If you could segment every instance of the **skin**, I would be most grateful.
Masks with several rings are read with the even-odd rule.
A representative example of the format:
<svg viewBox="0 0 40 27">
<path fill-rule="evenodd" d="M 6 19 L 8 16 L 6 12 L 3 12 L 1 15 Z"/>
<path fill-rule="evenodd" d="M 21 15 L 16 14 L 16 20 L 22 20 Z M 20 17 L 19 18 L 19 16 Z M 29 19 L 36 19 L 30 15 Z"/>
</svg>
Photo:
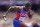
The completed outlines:
<svg viewBox="0 0 40 27">
<path fill-rule="evenodd" d="M 21 9 L 19 10 L 23 9 L 19 6 L 11 6 L 8 10 L 3 16 L 4 17 L 6 17 L 8 13 L 12 10 L 16 10 Z M 30 7 L 24 6 L 23 10 L 24 8 L 24 11 L 26 11 L 30 12 L 29 8 L 31 7 L 29 6 Z M 27 25 L 22 22 L 20 23 L 20 27 L 27 27 Z M 33 12 L 32 9 L 31 12 Z M 29 14 L 32 15 L 32 14 L 33 13 Z M 14 9 L 11 9 L 12 8 Z"/>
</svg>

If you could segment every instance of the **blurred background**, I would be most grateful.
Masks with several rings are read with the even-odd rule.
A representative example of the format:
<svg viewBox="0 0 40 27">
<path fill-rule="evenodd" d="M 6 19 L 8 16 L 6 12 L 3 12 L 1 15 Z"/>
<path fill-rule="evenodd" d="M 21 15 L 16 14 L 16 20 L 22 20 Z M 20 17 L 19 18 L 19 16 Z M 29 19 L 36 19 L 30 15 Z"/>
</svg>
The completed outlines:
<svg viewBox="0 0 40 27">
<path fill-rule="evenodd" d="M 9 8 L 11 6 L 16 6 L 14 5 L 19 6 L 23 6 L 27 3 L 30 3 L 32 6 L 32 8 L 31 8 L 34 12 L 35 13 L 33 17 L 32 18 L 33 21 L 39 24 L 40 24 L 40 0 L 0 0 L 0 27 L 13 27 L 13 23 L 12 25 L 13 21 L 13 18 L 15 18 L 16 14 L 17 11 L 15 10 L 10 11 L 7 16 L 7 21 L 4 21 L 3 17 L 2 17 L 6 12 Z M 25 22 L 28 21 L 28 17 L 25 21 L 24 19 Z"/>
</svg>

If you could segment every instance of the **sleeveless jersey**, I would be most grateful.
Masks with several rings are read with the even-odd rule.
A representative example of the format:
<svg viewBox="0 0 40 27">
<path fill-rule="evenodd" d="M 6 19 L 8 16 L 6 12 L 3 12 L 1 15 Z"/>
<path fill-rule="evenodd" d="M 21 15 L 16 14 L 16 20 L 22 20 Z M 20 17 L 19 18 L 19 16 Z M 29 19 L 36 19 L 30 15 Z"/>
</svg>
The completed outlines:
<svg viewBox="0 0 40 27">
<path fill-rule="evenodd" d="M 28 14 L 29 13 L 25 11 L 24 12 L 23 7 L 21 11 L 18 11 L 20 12 L 16 14 L 16 19 L 21 20 L 19 21 L 23 21 L 26 17 Z"/>
</svg>

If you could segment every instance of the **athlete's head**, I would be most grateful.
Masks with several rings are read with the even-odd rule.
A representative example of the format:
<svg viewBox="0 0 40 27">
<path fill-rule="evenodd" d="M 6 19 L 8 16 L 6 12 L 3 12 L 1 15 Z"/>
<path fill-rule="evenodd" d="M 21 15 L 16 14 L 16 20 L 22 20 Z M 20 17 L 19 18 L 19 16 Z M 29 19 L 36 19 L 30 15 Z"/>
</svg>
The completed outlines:
<svg viewBox="0 0 40 27">
<path fill-rule="evenodd" d="M 26 3 L 25 7 L 27 11 L 28 10 L 31 8 L 31 4 L 30 3 Z"/>
</svg>

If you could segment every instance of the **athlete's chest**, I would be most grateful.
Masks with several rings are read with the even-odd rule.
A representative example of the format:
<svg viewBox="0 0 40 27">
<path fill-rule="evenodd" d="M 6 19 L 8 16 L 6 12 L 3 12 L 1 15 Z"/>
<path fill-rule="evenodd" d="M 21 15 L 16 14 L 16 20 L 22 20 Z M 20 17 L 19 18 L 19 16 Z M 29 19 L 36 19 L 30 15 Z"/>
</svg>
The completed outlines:
<svg viewBox="0 0 40 27">
<path fill-rule="evenodd" d="M 28 12 L 26 12 L 22 11 L 20 14 L 19 20 L 22 21 L 25 19 L 28 14 Z"/>
<path fill-rule="evenodd" d="M 28 12 L 22 11 L 21 10 L 20 16 L 27 16 L 28 14 Z"/>
</svg>

